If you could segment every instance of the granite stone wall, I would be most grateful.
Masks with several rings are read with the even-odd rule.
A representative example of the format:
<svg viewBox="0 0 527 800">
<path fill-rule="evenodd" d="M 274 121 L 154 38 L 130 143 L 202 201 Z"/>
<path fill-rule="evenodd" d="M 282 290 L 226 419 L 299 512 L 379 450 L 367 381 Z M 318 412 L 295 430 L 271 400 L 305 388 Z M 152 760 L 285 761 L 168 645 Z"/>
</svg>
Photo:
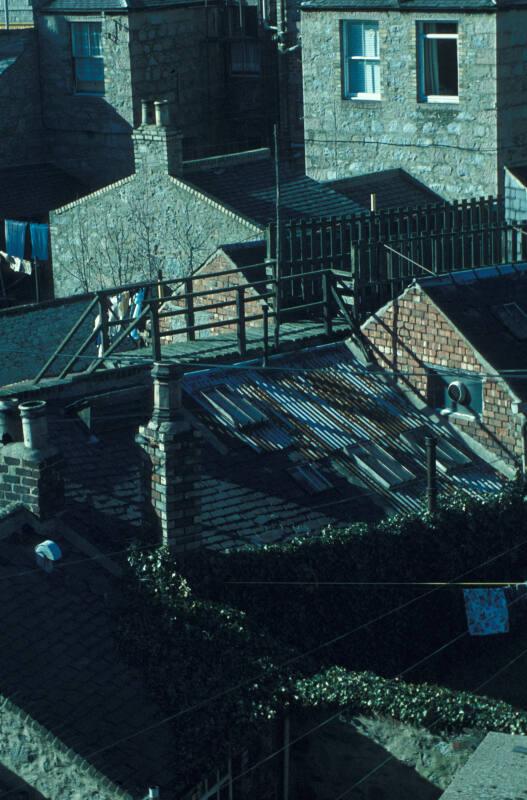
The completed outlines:
<svg viewBox="0 0 527 800">
<path fill-rule="evenodd" d="M 133 114 L 129 27 L 126 14 L 118 17 L 91 15 L 60 15 L 47 13 L 39 16 L 38 29 L 42 75 L 46 78 L 42 81 L 44 122 L 46 129 L 48 149 L 52 160 L 93 187 L 110 182 L 131 173 L 133 169 L 133 154 L 130 136 L 133 122 Z M 105 95 L 76 94 L 72 56 L 70 23 L 83 21 L 101 21 L 104 62 Z"/>
<path fill-rule="evenodd" d="M 218 9 L 194 6 L 114 15 L 65 15 L 45 13 L 40 16 L 38 26 L 42 67 L 44 116 L 49 150 L 55 162 L 96 188 L 133 174 L 134 164 L 131 131 L 141 120 L 141 100 L 169 100 L 174 121 L 182 131 L 188 148 L 199 142 L 202 147 L 215 146 L 223 131 L 222 109 L 225 97 L 225 75 L 222 44 L 218 36 Z M 70 31 L 71 22 L 97 21 L 102 23 L 105 86 L 104 95 L 79 94 L 75 90 Z"/>
<path fill-rule="evenodd" d="M 78 754 L 69 749 L 49 731 L 35 721 L 25 712 L 5 696 L 0 696 L 0 703 L 2 711 L 0 719 L 0 761 L 10 771 L 20 777 L 30 786 L 39 792 L 39 796 L 58 798 L 64 800 L 132 800 L 132 796 L 113 784 Z M 25 792 L 21 792 L 21 796 L 25 796 Z"/>
<path fill-rule="evenodd" d="M 0 167 L 40 162 L 43 158 L 44 152 L 41 113 L 36 33 L 32 28 L 25 30 L 0 30 Z M 9 187 L 3 187 L 4 192 Z"/>
<path fill-rule="evenodd" d="M 514 398 L 504 382 L 484 375 L 486 371 L 470 347 L 452 326 L 448 319 L 436 308 L 418 286 L 408 288 L 396 301 L 388 304 L 366 321 L 362 327 L 363 332 L 372 345 L 374 353 L 382 365 L 397 373 L 402 384 L 407 386 L 425 402 L 429 403 L 428 367 L 440 367 L 482 374 L 483 388 L 483 406 L 481 414 L 471 419 L 469 415 L 449 414 L 449 422 L 469 434 L 511 467 L 517 467 L 521 460 L 523 449 L 521 432 L 524 416 L 513 411 Z"/>
<path fill-rule="evenodd" d="M 162 269 L 165 278 L 179 277 L 194 271 L 221 244 L 261 238 L 261 229 L 197 191 L 181 180 L 159 172 L 146 170 L 51 213 L 51 239 L 55 296 L 61 296 L 139 281 L 156 279 L 158 269 Z"/>
<path fill-rule="evenodd" d="M 498 147 L 504 140 L 504 131 L 498 132 L 497 112 L 499 88 L 496 45 L 497 37 L 496 14 L 460 14 L 399 12 L 303 11 L 302 16 L 306 164 L 308 175 L 321 180 L 347 177 L 387 169 L 402 168 L 447 199 L 496 194 L 499 182 Z M 459 103 L 434 103 L 418 102 L 417 32 L 415 23 L 419 21 L 458 21 Z M 344 99 L 342 86 L 341 21 L 350 19 L 379 21 L 381 100 Z M 510 72 L 521 71 L 525 76 L 525 62 L 521 59 L 505 68 Z M 513 113 L 511 100 L 502 95 L 499 102 Z M 514 35 L 519 47 L 524 33 L 518 32 Z M 499 15 L 514 23 L 509 11 Z M 527 132 L 519 121 L 517 131 Z M 505 32 L 499 41 L 508 41 Z M 521 22 L 526 36 L 527 25 Z"/>
</svg>

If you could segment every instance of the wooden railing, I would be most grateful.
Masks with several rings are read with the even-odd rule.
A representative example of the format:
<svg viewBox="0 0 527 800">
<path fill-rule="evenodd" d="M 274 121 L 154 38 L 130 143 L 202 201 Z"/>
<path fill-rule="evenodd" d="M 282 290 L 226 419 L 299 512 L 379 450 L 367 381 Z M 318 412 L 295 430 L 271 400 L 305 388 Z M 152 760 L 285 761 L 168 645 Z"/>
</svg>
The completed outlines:
<svg viewBox="0 0 527 800">
<path fill-rule="evenodd" d="M 163 356 L 163 343 L 177 336 L 192 342 L 202 333 L 230 327 L 234 332 L 237 351 L 242 356 L 246 355 L 248 347 L 247 336 L 248 327 L 258 328 L 265 363 L 270 351 L 271 322 L 274 349 L 279 348 L 282 322 L 316 316 L 323 322 L 323 330 L 329 337 L 333 331 L 333 319 L 336 312 L 347 314 L 346 321 L 351 327 L 356 323 L 349 299 L 349 283 L 330 270 L 313 271 L 304 279 L 309 282 L 319 281 L 322 288 L 318 298 L 282 307 L 278 301 L 291 277 L 276 277 L 274 261 L 243 268 L 248 282 L 213 288 L 197 289 L 195 284 L 240 274 L 237 269 L 205 274 L 199 273 L 179 281 L 160 280 L 144 284 L 136 284 L 102 290 L 95 293 L 79 318 L 34 379 L 35 384 L 49 377 L 62 379 L 74 372 L 90 374 L 102 366 L 106 360 L 124 350 L 130 351 L 134 345 L 130 337 L 134 330 L 145 328 L 152 359 L 158 362 Z M 116 320 L 108 318 L 109 298 L 126 291 L 131 293 L 145 289 L 145 297 L 137 316 Z M 205 312 L 213 317 L 204 322 L 197 322 L 197 312 Z M 79 335 L 81 339 L 73 353 L 68 352 Z M 232 313 L 220 319 L 217 314 L 232 308 Z M 302 278 L 295 278 L 296 282 L 302 283 Z"/>
</svg>

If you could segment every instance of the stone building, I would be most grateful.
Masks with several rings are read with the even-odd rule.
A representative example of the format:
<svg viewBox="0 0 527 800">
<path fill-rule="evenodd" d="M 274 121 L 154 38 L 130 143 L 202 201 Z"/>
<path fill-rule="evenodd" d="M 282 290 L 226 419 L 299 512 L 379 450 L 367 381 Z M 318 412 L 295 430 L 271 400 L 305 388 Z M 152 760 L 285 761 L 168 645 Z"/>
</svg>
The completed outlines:
<svg viewBox="0 0 527 800">
<path fill-rule="evenodd" d="M 302 5 L 302 38 L 304 81 L 304 107 L 307 173 L 318 179 L 336 179 L 384 169 L 402 168 L 447 199 L 494 194 L 503 190 L 504 167 L 523 163 L 527 134 L 527 68 L 524 55 L 527 44 L 527 5 L 523 2 L 493 2 L 489 0 L 469 0 L 454 7 L 445 0 L 431 2 L 379 0 L 374 6 L 364 0 L 307 0 Z"/>
<path fill-rule="evenodd" d="M 276 218 L 275 164 L 266 148 L 213 158 L 183 161 L 182 134 L 165 120 L 166 106 L 157 103 L 157 125 L 146 121 L 134 131 L 136 173 L 57 210 L 51 216 L 51 234 L 55 295 L 59 296 L 147 279 L 154 280 L 160 268 L 166 278 L 183 276 L 195 271 L 220 245 L 261 239 L 266 225 Z M 281 167 L 280 209 L 284 219 L 311 216 L 315 214 L 333 215 L 353 213 L 364 209 L 358 202 L 291 170 Z M 149 119 L 148 104 L 145 104 L 145 120 Z"/>
<path fill-rule="evenodd" d="M 462 432 L 467 433 L 493 454 L 496 463 L 500 462 L 513 471 L 525 464 L 527 435 L 527 382 L 516 371 L 525 369 L 527 330 L 527 296 L 525 288 L 526 264 L 479 269 L 420 279 L 366 321 L 362 329 L 380 363 L 393 370 L 401 384 L 407 387 Z"/>
</svg>

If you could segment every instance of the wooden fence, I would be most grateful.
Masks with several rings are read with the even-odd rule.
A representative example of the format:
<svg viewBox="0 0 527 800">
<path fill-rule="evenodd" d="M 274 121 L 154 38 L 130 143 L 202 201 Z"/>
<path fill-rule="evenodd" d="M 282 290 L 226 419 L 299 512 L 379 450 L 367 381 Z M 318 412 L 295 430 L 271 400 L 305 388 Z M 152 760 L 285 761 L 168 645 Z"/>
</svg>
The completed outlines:
<svg viewBox="0 0 527 800">
<path fill-rule="evenodd" d="M 283 222 L 278 233 L 275 224 L 269 225 L 267 233 L 268 257 L 274 260 L 279 242 L 279 275 L 285 279 L 279 301 L 282 307 L 308 303 L 321 296 L 322 288 L 320 270 L 331 269 L 349 274 L 353 288 L 357 313 L 363 317 L 403 290 L 413 278 L 465 269 L 527 260 L 527 224 L 512 224 L 505 222 L 503 199 L 490 197 L 414 208 L 380 211 L 351 216 Z M 318 276 L 310 280 L 308 276 L 316 272 Z"/>
</svg>

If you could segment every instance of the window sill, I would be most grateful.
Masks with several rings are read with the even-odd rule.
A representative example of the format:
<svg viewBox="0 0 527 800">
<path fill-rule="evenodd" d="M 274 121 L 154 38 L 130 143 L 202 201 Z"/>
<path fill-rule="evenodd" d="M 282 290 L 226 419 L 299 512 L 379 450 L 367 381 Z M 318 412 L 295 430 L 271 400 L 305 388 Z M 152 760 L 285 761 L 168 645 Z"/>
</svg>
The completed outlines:
<svg viewBox="0 0 527 800">
<path fill-rule="evenodd" d="M 380 102 L 382 99 L 380 95 L 344 95 L 343 100 L 352 102 L 356 103 L 357 102 L 364 102 L 368 103 L 375 102 Z"/>
<path fill-rule="evenodd" d="M 477 422 L 480 421 L 480 414 L 472 411 L 468 410 L 464 412 L 455 411 L 450 409 L 437 409 L 438 416 L 445 417 L 456 419 L 460 419 Z"/>
<path fill-rule="evenodd" d="M 418 99 L 418 103 L 424 106 L 431 105 L 459 105 L 459 97 L 441 97 L 423 97 Z"/>
</svg>

